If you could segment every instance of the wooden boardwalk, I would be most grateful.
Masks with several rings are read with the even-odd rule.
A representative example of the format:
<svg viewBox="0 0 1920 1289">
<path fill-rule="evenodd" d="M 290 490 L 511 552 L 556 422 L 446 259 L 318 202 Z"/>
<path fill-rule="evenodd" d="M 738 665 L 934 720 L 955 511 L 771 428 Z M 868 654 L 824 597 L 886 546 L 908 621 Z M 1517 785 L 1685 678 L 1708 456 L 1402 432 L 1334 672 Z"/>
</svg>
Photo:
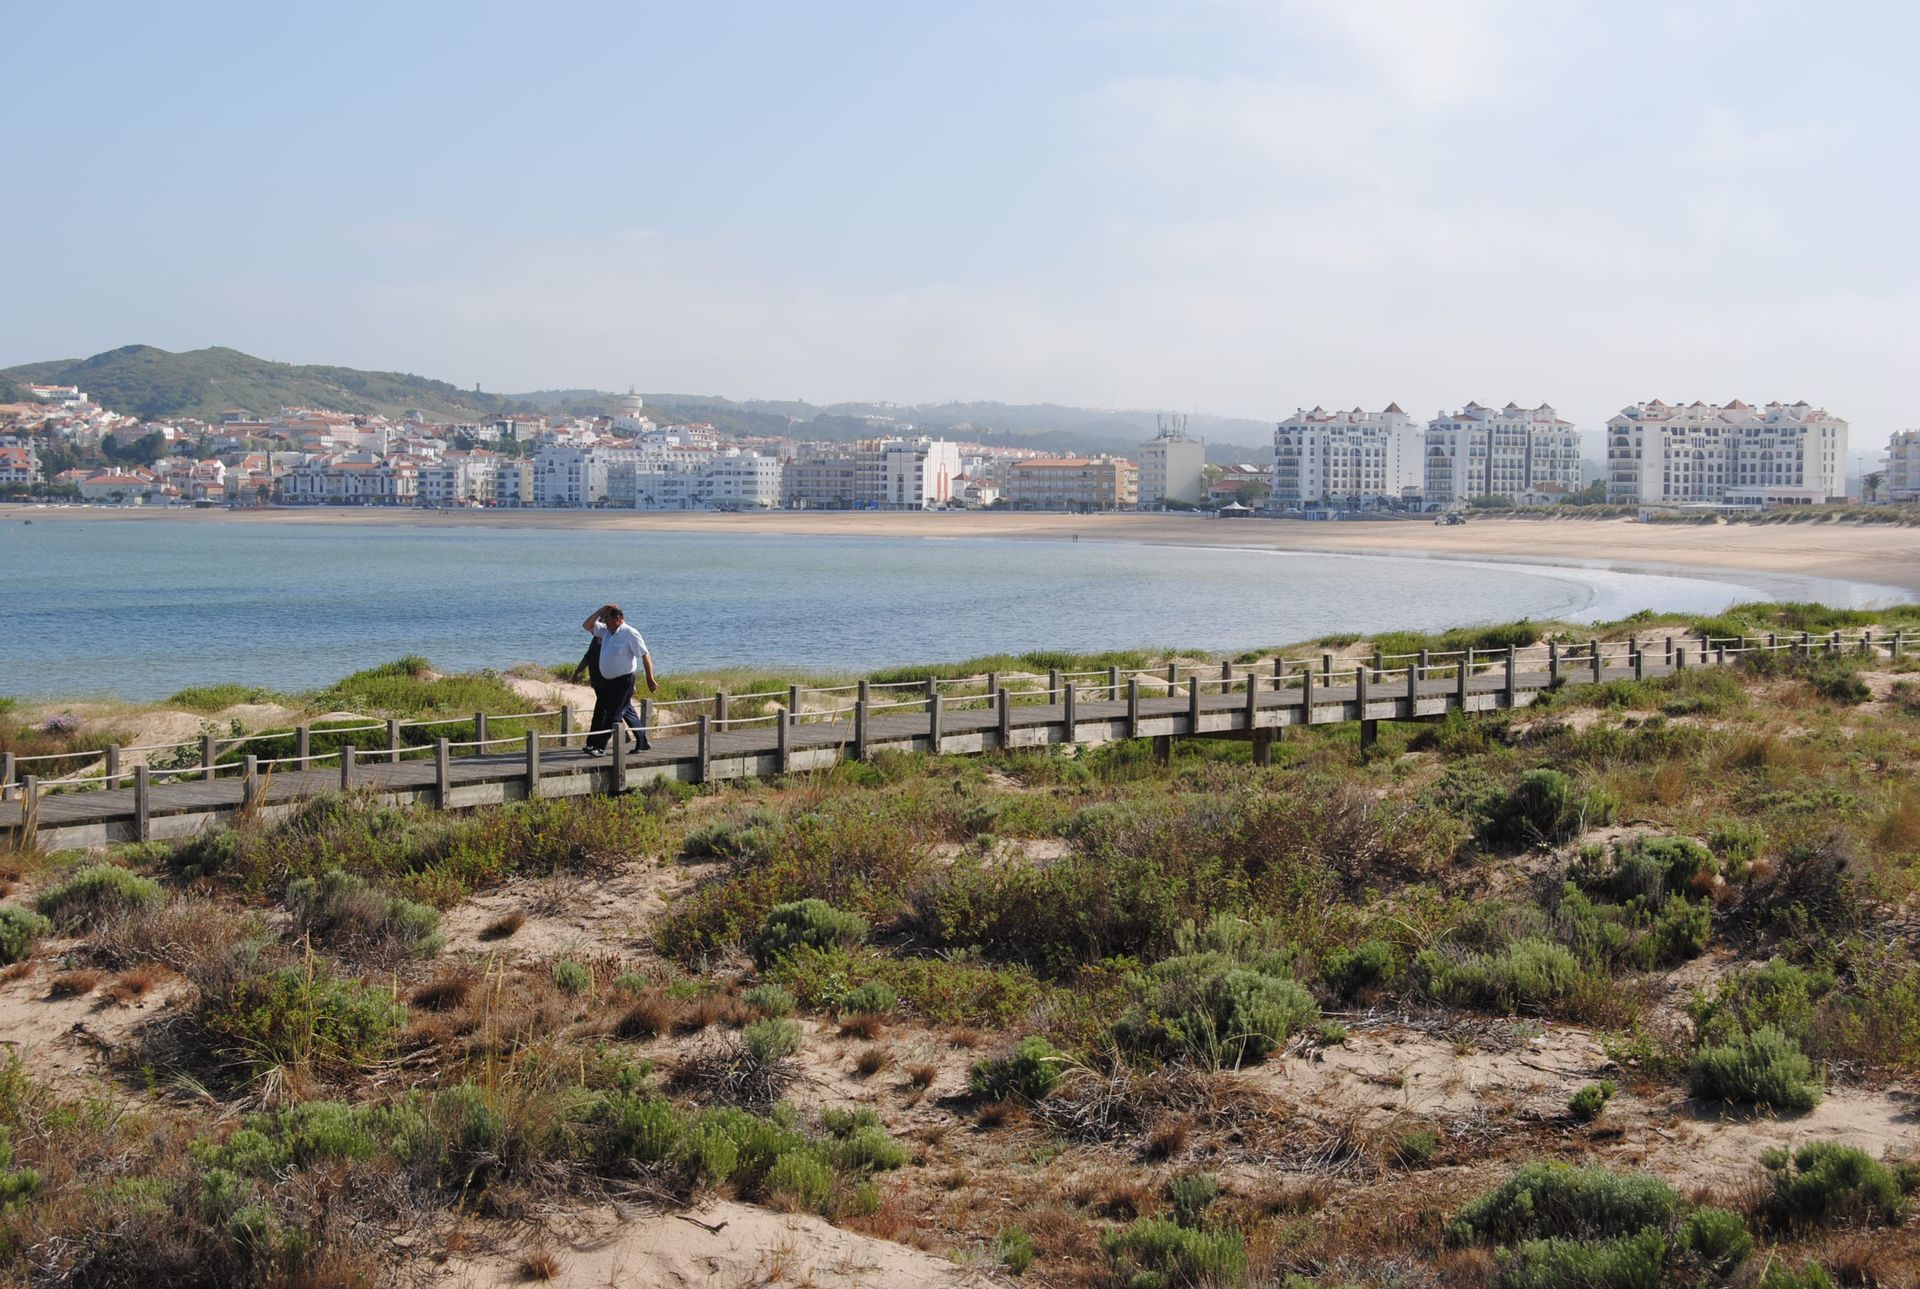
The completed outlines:
<svg viewBox="0 0 1920 1289">
<path fill-rule="evenodd" d="M 1866 631 L 1811 637 L 1638 641 L 1398 658 L 1275 660 L 1202 672 L 1080 673 L 928 680 L 925 684 L 789 691 L 784 695 L 716 696 L 696 718 L 654 728 L 650 751 L 589 756 L 567 713 L 533 713 L 557 720 L 561 732 L 485 741 L 478 744 L 400 746 L 405 723 L 387 722 L 385 746 L 266 762 L 233 755 L 248 740 L 207 741 L 202 767 L 160 772 L 138 765 L 122 774 L 119 750 L 80 777 L 50 781 L 21 775 L 10 757 L 0 779 L 10 800 L 0 801 L 0 832 L 54 850 L 189 836 L 243 814 L 273 820 L 326 793 L 349 791 L 379 802 L 451 809 L 545 797 L 621 793 L 659 777 L 697 783 L 811 771 L 889 751 L 958 755 L 1150 737 L 1163 757 L 1177 737 L 1233 738 L 1251 742 L 1256 762 L 1268 761 L 1272 738 L 1286 728 L 1357 721 L 1365 745 L 1381 721 L 1425 720 L 1529 706 L 1549 687 L 1668 675 L 1689 666 L 1724 665 L 1757 650 L 1902 652 L 1903 637 Z M 743 698 L 785 700 L 773 715 L 732 717 Z M 840 694 L 857 694 L 849 707 L 812 712 L 809 706 Z"/>
</svg>

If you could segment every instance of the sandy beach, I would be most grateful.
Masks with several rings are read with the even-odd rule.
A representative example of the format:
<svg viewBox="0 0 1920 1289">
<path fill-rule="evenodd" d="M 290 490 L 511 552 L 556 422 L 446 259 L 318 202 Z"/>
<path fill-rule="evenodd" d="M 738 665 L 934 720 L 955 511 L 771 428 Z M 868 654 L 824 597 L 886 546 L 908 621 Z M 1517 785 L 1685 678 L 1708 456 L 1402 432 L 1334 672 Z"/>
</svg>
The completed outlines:
<svg viewBox="0 0 1920 1289">
<path fill-rule="evenodd" d="M 1828 522 L 1696 525 L 1643 524 L 1625 519 L 1476 519 L 1462 526 L 1441 527 L 1426 520 L 1319 522 L 1259 519 L 1223 520 L 1176 514 L 1079 515 L 977 512 L 927 513 L 781 512 L 718 514 L 666 512 L 493 510 L 440 512 L 409 509 L 272 509 L 259 511 L 50 508 L 0 507 L 0 523 L 185 522 L 238 526 L 261 523 L 454 526 L 894 537 L 948 537 L 1053 540 L 1069 539 L 1519 561 L 1566 565 L 1596 564 L 1625 570 L 1816 577 L 1877 584 L 1920 597 L 1920 528 Z"/>
</svg>

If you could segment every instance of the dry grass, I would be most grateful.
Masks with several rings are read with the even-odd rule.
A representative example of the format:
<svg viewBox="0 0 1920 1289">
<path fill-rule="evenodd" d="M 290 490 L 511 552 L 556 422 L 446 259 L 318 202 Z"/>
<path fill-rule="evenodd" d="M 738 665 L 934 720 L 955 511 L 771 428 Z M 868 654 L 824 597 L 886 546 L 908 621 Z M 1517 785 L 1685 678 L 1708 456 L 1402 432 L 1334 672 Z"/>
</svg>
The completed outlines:
<svg viewBox="0 0 1920 1289">
<path fill-rule="evenodd" d="M 521 910 L 513 910 L 495 919 L 486 926 L 479 935 L 482 940 L 492 941 L 510 938 L 522 928 L 526 921 L 526 915 Z"/>
<path fill-rule="evenodd" d="M 863 1077 L 872 1077 L 890 1066 L 894 1060 L 892 1054 L 887 1048 L 877 1045 L 872 1045 L 861 1050 L 855 1061 L 855 1069 Z"/>
<path fill-rule="evenodd" d="M 885 1019 L 880 1014 L 868 1012 L 855 1014 L 847 1017 L 840 1023 L 839 1032 L 842 1037 L 857 1038 L 869 1041 L 876 1039 L 885 1031 L 886 1025 Z"/>
<path fill-rule="evenodd" d="M 651 990 L 640 995 L 628 1008 L 615 1024 L 613 1033 L 620 1038 L 630 1040 L 652 1039 L 668 1031 L 674 1023 L 674 1008 L 663 992 Z"/>
<path fill-rule="evenodd" d="M 10 982 L 24 978 L 34 972 L 36 965 L 32 959 L 17 962 L 0 969 L 0 983 Z"/>
<path fill-rule="evenodd" d="M 1191 1120 L 1185 1117 L 1170 1117 L 1158 1121 L 1148 1133 L 1144 1149 L 1149 1159 L 1166 1160 L 1185 1152 L 1191 1136 L 1193 1125 Z"/>
<path fill-rule="evenodd" d="M 168 975 L 167 969 L 157 964 L 148 963 L 121 971 L 106 990 L 106 996 L 118 1003 L 129 1004 L 139 1001 L 151 993 Z"/>
<path fill-rule="evenodd" d="M 413 992 L 409 1000 L 411 1006 L 433 1012 L 447 1012 L 463 1006 L 467 1003 L 478 980 L 477 972 L 471 966 L 461 966 L 442 972 Z"/>
<path fill-rule="evenodd" d="M 49 984 L 48 998 L 67 998 L 84 996 L 93 992 L 107 977 L 107 973 L 97 969 L 77 969 L 63 972 L 55 976 Z"/>
<path fill-rule="evenodd" d="M 562 1261 L 552 1250 L 542 1247 L 536 1247 L 523 1254 L 520 1261 L 519 1272 L 522 1279 L 531 1282 L 543 1282 L 557 1279 L 565 1267 Z"/>
<path fill-rule="evenodd" d="M 924 1091 L 932 1086 L 937 1077 L 938 1071 L 935 1065 L 927 1063 L 916 1063 L 905 1067 L 905 1072 L 910 1087 L 918 1091 Z"/>
</svg>

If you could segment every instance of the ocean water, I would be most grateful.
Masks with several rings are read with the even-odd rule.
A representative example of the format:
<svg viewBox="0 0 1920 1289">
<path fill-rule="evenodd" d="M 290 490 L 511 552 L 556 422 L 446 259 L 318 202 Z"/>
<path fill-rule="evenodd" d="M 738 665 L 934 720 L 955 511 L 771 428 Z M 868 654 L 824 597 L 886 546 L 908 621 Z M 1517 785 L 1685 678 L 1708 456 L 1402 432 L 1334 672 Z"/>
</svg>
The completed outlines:
<svg viewBox="0 0 1920 1289">
<path fill-rule="evenodd" d="M 806 536 L 498 528 L 144 520 L 23 524 L 19 512 L 0 516 L 0 695 L 107 695 L 152 701 L 191 685 L 230 681 L 298 691 L 411 652 L 445 670 L 571 660 L 585 644 L 579 621 L 601 602 L 618 601 L 646 637 L 662 671 L 759 664 L 835 672 L 1048 648 L 1178 647 L 1219 651 L 1269 646 L 1341 631 L 1441 627 L 1524 618 L 1610 620 L 1643 609 L 1713 612 L 1739 600 L 1794 597 L 1854 605 L 1883 601 L 1897 593 L 1864 584 L 1764 577 L 1737 580 L 1491 562 L 1070 541 Z"/>
</svg>

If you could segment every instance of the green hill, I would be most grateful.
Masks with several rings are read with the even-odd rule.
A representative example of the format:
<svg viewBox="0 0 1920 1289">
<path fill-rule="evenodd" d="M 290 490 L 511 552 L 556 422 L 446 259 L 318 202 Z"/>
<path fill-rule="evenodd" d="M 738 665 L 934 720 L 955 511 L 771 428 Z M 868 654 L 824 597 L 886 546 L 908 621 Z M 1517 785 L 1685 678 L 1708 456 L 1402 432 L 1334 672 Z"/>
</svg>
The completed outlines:
<svg viewBox="0 0 1920 1289">
<path fill-rule="evenodd" d="M 218 347 L 177 353 L 135 344 L 82 359 L 32 363 L 0 371 L 0 381 L 76 384 L 103 408 L 144 417 L 189 416 L 212 420 L 228 409 L 243 409 L 266 416 L 288 406 L 305 406 L 353 413 L 403 416 L 414 410 L 436 419 L 467 420 L 527 410 L 514 399 L 462 390 L 448 383 L 403 373 L 363 371 L 345 367 L 292 365 L 260 359 L 232 349 Z"/>
</svg>

